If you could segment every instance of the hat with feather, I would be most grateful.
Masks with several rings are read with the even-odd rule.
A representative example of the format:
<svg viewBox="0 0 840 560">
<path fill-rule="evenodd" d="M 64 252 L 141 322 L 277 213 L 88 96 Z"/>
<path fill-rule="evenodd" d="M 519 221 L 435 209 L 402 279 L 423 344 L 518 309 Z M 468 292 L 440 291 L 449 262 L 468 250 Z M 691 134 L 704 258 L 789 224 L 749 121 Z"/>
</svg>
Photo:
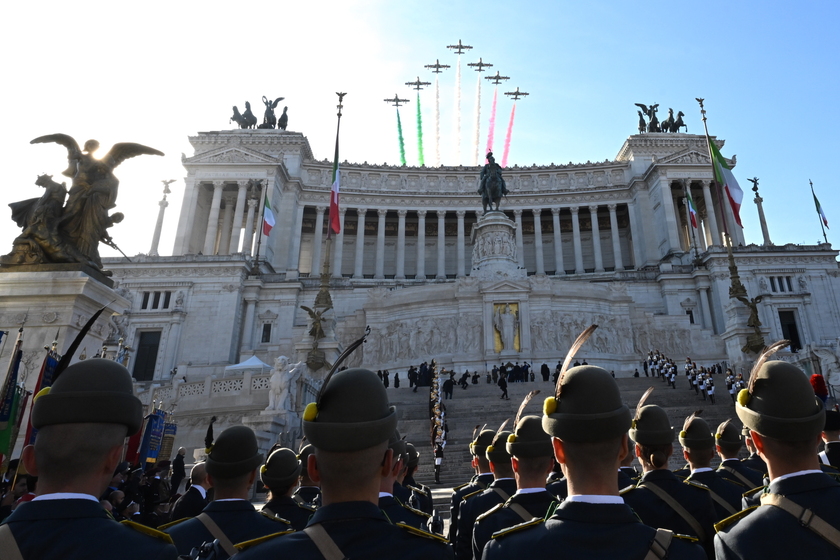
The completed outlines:
<svg viewBox="0 0 840 560">
<path fill-rule="evenodd" d="M 647 399 L 653 391 L 653 387 L 650 387 L 638 402 L 629 433 L 630 438 L 635 442 L 642 445 L 664 445 L 672 443 L 674 438 L 674 431 L 669 418 L 664 409 L 654 404 L 646 404 Z"/>
</svg>

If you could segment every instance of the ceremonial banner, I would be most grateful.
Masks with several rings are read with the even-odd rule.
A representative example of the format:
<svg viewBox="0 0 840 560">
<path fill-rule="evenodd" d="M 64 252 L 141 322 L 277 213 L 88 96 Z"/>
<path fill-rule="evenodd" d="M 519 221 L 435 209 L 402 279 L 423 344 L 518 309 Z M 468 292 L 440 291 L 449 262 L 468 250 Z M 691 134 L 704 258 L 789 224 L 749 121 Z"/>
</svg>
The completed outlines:
<svg viewBox="0 0 840 560">
<path fill-rule="evenodd" d="M 161 445 L 165 423 L 165 419 L 166 413 L 158 409 L 147 417 L 147 421 L 139 454 L 139 463 L 141 468 L 145 469 L 150 462 L 153 466 L 156 461 Z"/>
</svg>

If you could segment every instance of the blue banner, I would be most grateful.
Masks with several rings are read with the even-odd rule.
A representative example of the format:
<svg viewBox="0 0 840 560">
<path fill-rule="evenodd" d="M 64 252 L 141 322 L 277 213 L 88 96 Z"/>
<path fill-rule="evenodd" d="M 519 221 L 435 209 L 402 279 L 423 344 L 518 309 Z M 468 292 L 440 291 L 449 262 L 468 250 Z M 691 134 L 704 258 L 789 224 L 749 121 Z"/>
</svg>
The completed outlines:
<svg viewBox="0 0 840 560">
<path fill-rule="evenodd" d="M 158 409 L 148 417 L 139 453 L 139 463 L 142 468 L 146 467 L 147 463 L 155 464 L 160 449 L 165 423 L 165 412 Z"/>
</svg>

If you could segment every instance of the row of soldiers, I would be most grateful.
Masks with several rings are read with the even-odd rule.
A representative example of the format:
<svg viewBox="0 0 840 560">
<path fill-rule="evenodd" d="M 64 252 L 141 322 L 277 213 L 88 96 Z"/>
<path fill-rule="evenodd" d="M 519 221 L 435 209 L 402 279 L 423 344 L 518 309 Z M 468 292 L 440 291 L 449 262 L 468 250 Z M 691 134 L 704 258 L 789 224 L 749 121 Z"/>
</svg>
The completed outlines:
<svg viewBox="0 0 840 560">
<path fill-rule="evenodd" d="M 305 461 L 308 478 L 320 487 L 320 506 L 293 521 L 278 499 L 294 485 L 303 463 L 291 450 L 277 449 L 264 461 L 253 432 L 241 425 L 226 429 L 211 445 L 205 467 L 215 490 L 215 500 L 194 517 L 159 531 L 111 519 L 94 498 L 104 490 L 120 458 L 124 438 L 140 429 L 142 407 L 132 393 L 129 373 L 115 362 L 93 359 L 70 367 L 34 405 L 33 424 L 40 430 L 35 445 L 23 451 L 27 471 L 39 476 L 38 497 L 18 508 L 0 527 L 1 558 L 171 558 L 203 543 L 216 558 L 374 558 L 484 558 L 672 558 L 837 558 L 840 553 L 840 484 L 822 470 L 817 452 L 821 434 L 828 433 L 825 410 L 802 372 L 794 366 L 761 358 L 734 406 L 747 435 L 727 421 L 713 432 L 700 416 L 691 415 L 678 435 L 688 467 L 683 478 L 668 469 L 675 434 L 665 410 L 643 398 L 633 413 L 623 401 L 612 374 L 595 366 L 563 368 L 552 396 L 544 399 L 542 416 L 524 414 L 528 401 L 523 402 L 510 430 L 480 430 L 471 445 L 477 478 L 454 493 L 450 540 L 398 519 L 381 500 L 397 493 L 394 486 L 411 454 L 397 431 L 397 414 L 375 372 L 350 368 L 327 378 L 319 395 L 305 410 L 302 429 L 312 449 Z M 246 498 L 258 475 L 271 490 L 270 512 L 257 512 Z M 758 503 L 745 509 L 725 494 L 723 483 L 758 487 L 740 500 Z M 736 458 L 744 439 L 764 462 L 767 481 L 763 480 L 760 463 L 739 463 Z M 631 450 L 645 471 L 636 481 L 625 470 Z M 563 476 L 545 484 L 557 460 Z M 709 465 L 716 450 L 724 460 L 716 472 Z"/>
</svg>

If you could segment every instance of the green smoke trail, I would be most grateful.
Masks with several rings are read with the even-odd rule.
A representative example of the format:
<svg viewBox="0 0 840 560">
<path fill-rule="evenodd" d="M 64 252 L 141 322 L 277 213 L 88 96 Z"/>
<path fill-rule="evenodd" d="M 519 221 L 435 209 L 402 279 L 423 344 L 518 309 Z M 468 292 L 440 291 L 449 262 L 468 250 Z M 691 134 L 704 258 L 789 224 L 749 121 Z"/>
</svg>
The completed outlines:
<svg viewBox="0 0 840 560">
<path fill-rule="evenodd" d="M 400 115 L 397 107 L 397 114 L 398 134 L 400 158 L 401 165 L 406 166 L 405 150 L 403 133 L 401 124 Z"/>
<path fill-rule="evenodd" d="M 420 166 L 425 166 L 424 158 L 423 143 L 422 120 L 420 102 L 419 95 L 418 91 L 417 98 L 417 123 L 418 145 L 418 157 Z"/>
</svg>

